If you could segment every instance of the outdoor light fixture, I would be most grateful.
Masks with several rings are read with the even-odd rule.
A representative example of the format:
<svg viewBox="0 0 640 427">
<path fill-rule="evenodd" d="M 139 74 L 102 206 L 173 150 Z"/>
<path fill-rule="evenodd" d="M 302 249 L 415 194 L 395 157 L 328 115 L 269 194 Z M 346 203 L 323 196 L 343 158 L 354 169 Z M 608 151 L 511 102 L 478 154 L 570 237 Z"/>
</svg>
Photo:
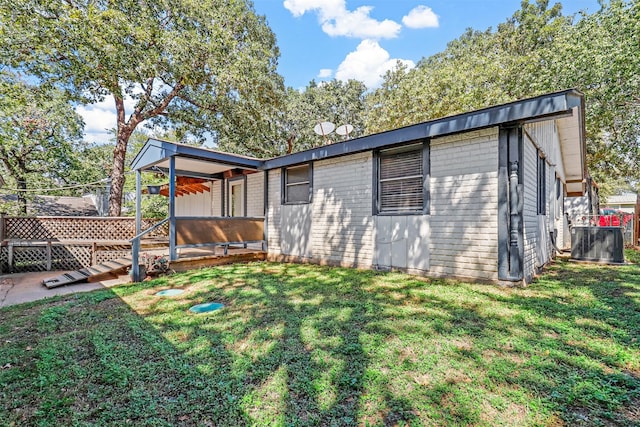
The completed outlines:
<svg viewBox="0 0 640 427">
<path fill-rule="evenodd" d="M 160 194 L 160 190 L 161 186 L 157 185 L 149 185 L 147 186 L 148 194 L 153 195 L 155 195 Z"/>
</svg>

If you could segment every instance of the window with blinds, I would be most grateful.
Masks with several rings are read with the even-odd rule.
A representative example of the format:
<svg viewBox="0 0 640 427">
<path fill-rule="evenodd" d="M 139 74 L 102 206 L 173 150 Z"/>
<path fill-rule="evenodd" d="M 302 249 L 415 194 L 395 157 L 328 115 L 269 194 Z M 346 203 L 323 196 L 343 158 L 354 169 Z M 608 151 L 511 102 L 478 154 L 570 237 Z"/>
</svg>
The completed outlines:
<svg viewBox="0 0 640 427">
<path fill-rule="evenodd" d="M 378 154 L 378 213 L 408 213 L 423 212 L 424 206 L 424 185 L 423 144 L 417 144 L 401 149 L 382 150 Z"/>
<path fill-rule="evenodd" d="M 289 204 L 310 203 L 311 199 L 310 189 L 311 187 L 311 168 L 310 164 L 303 165 L 284 168 L 283 173 L 283 204 Z"/>
</svg>

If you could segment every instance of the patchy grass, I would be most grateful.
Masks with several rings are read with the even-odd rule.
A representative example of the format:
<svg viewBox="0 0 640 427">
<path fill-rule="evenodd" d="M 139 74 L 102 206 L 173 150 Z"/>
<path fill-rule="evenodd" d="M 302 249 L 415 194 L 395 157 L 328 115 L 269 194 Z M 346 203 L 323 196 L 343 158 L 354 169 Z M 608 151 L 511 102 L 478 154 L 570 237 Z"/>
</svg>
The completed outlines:
<svg viewBox="0 0 640 427">
<path fill-rule="evenodd" d="M 134 425 L 138 426 L 339 425 L 514 425 L 604 425 L 640 425 L 640 265 L 615 267 L 558 262 L 527 289 L 513 289 L 423 279 L 400 274 L 311 266 L 264 263 L 218 267 L 160 278 L 153 281 L 0 310 L 0 425 Z M 203 316 L 187 312 L 191 305 L 208 301 L 225 302 L 226 308 Z M 186 292 L 176 297 L 155 297 L 155 291 L 178 286 Z M 628 252 L 628 259 L 639 261 L 638 252 Z"/>
</svg>

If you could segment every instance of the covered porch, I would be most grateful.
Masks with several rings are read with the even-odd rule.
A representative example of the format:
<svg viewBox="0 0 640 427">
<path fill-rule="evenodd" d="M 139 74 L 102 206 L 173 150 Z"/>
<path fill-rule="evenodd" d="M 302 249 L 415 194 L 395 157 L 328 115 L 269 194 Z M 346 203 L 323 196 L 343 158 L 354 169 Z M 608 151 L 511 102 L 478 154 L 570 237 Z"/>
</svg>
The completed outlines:
<svg viewBox="0 0 640 427">
<path fill-rule="evenodd" d="M 131 275 L 135 282 L 143 278 L 139 267 L 142 243 L 150 233 L 161 227 L 168 227 L 168 257 L 174 270 L 192 268 L 223 263 L 225 256 L 240 260 L 263 259 L 266 248 L 264 220 L 265 209 L 264 200 L 264 172 L 259 169 L 264 161 L 254 158 L 230 154 L 203 148 L 150 138 L 132 161 L 131 168 L 136 173 L 136 234 L 132 241 L 132 260 Z M 168 197 L 168 213 L 165 219 L 146 229 L 142 230 L 142 197 L 164 197 Z M 168 183 L 157 188 L 143 188 L 142 180 L 143 173 L 163 173 L 168 179 Z"/>
</svg>

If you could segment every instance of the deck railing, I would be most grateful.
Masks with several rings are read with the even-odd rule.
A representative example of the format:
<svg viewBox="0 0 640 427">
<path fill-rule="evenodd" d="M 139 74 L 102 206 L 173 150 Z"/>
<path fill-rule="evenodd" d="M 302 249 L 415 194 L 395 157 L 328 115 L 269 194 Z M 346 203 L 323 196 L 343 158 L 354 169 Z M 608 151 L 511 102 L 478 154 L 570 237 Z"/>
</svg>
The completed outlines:
<svg viewBox="0 0 640 427">
<path fill-rule="evenodd" d="M 258 243 L 262 244 L 262 250 L 265 250 L 264 218 L 254 217 L 176 217 L 175 222 L 176 248 L 186 248 L 219 246 L 223 247 L 225 255 L 230 245 L 244 245 Z M 131 275 L 134 282 L 143 279 L 139 266 L 140 244 L 142 237 L 168 222 L 168 218 L 132 238 L 132 266 Z"/>
<path fill-rule="evenodd" d="M 129 241 L 135 234 L 135 217 L 74 217 L 44 216 L 32 217 L 6 216 L 0 213 L 0 273 L 25 272 L 78 269 L 130 255 L 131 247 Z M 157 227 L 149 237 L 167 237 L 168 227 Z M 154 220 L 142 219 L 143 227 L 152 224 Z"/>
<path fill-rule="evenodd" d="M 71 240 L 84 240 L 110 241 L 119 240 L 126 241 L 135 236 L 135 218 L 131 217 L 76 217 L 44 216 L 30 217 L 8 216 L 0 214 L 0 241 L 12 240 L 46 241 Z M 142 228 L 148 228 L 156 220 L 150 219 L 142 219 Z M 167 236 L 167 229 L 155 229 L 153 236 Z"/>
</svg>

